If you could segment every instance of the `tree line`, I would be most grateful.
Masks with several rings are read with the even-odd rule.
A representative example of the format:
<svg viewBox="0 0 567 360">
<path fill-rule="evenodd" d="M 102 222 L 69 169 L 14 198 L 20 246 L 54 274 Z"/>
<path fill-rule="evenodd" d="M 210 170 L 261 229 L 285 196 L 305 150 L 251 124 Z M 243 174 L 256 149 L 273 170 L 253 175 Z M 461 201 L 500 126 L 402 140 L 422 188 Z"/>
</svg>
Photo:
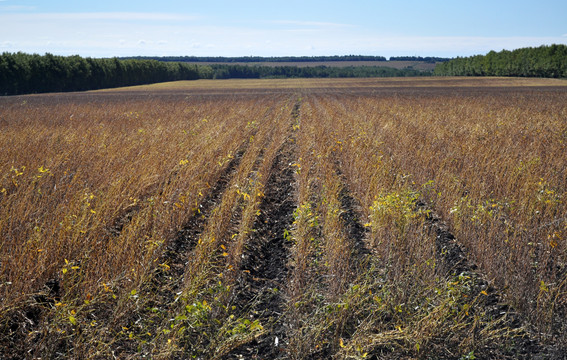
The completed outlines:
<svg viewBox="0 0 567 360">
<path fill-rule="evenodd" d="M 224 64 L 198 65 L 181 62 L 168 62 L 149 59 L 83 58 L 77 55 L 64 57 L 50 54 L 45 55 L 3 52 L 0 56 L 0 95 L 14 95 L 34 93 L 80 91 L 119 87 L 180 80 L 244 78 L 310 78 L 341 77 L 390 77 L 431 75 L 431 73 L 412 69 L 397 69 L 385 67 L 371 66 L 332 67 L 322 66 L 313 67 L 236 65 Z"/>
<path fill-rule="evenodd" d="M 48 53 L 44 55 L 5 52 L 0 55 L 0 95 L 10 95 L 51 92 L 81 91 L 179 80 L 190 80 L 202 78 L 210 78 L 213 76 L 211 67 L 179 63 L 169 63 L 152 60 L 120 60 L 116 58 L 83 58 L 79 56 L 56 56 Z"/>
<path fill-rule="evenodd" d="M 359 55 L 344 55 L 342 56 L 337 55 L 333 56 L 295 56 L 273 57 L 248 56 L 238 57 L 222 57 L 218 56 L 212 57 L 182 56 L 147 57 L 127 57 L 122 59 L 130 59 L 145 60 L 147 59 L 170 62 L 188 62 L 227 63 L 247 63 L 270 62 L 324 62 L 347 61 L 388 61 L 385 57 L 381 56 Z"/>
<path fill-rule="evenodd" d="M 410 56 L 398 56 L 396 57 L 390 57 L 389 60 L 392 61 L 420 61 L 428 63 L 433 63 L 449 61 L 450 59 L 451 58 L 436 57 L 432 57 Z"/>
<path fill-rule="evenodd" d="M 320 66 L 308 67 L 286 66 L 262 66 L 211 64 L 214 79 L 245 78 L 342 78 L 373 77 L 400 77 L 423 76 L 430 76 L 433 72 L 410 69 L 397 69 L 388 67 L 374 66 L 359 66 L 337 67 Z"/>
<path fill-rule="evenodd" d="M 435 67 L 434 74 L 441 76 L 506 76 L 529 77 L 567 78 L 567 45 L 555 45 L 523 48 L 511 51 L 505 50 L 498 52 L 492 51 L 485 55 L 479 55 L 468 57 L 459 57 L 444 63 L 439 64 Z"/>
</svg>

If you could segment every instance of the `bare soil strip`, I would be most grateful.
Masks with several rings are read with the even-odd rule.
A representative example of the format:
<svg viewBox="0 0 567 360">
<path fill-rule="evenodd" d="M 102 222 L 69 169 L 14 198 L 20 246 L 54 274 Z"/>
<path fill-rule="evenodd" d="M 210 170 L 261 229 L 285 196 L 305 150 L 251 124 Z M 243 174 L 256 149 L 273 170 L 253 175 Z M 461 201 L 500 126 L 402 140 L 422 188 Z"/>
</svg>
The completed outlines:
<svg viewBox="0 0 567 360">
<path fill-rule="evenodd" d="M 169 314 L 174 308 L 178 294 L 181 290 L 190 253 L 195 247 L 201 234 L 204 230 L 211 213 L 219 204 L 226 189 L 238 168 L 246 149 L 244 146 L 235 155 L 222 172 L 218 180 L 199 205 L 199 211 L 192 216 L 166 247 L 159 263 L 165 266 L 158 266 L 148 283 L 142 288 L 142 292 L 152 294 L 150 302 L 144 304 L 143 314 L 132 314 L 129 328 L 137 328 L 154 330 L 154 327 L 159 326 L 160 321 L 168 318 Z M 136 349 L 127 349 L 126 353 L 136 352 Z M 129 346 L 125 343 L 125 347 Z"/>
<path fill-rule="evenodd" d="M 153 324 L 157 325 L 161 316 L 169 310 L 174 303 L 176 292 L 178 292 L 182 283 L 189 252 L 194 248 L 209 216 L 214 207 L 219 203 L 226 188 L 239 165 L 245 151 L 242 147 L 222 172 L 219 179 L 215 185 L 205 197 L 200 205 L 200 212 L 191 217 L 181 230 L 166 247 L 160 263 L 169 265 L 168 271 L 165 267 L 159 267 L 142 290 L 155 295 L 150 303 L 146 304 L 143 314 L 134 313 L 129 316 L 132 329 L 146 325 L 151 329 Z M 27 341 L 25 334 L 30 333 L 41 323 L 45 311 L 53 308 L 55 301 L 58 301 L 61 290 L 57 280 L 50 280 L 29 302 L 21 311 L 17 311 L 8 317 L 10 321 L 0 327 L 0 331 L 4 333 L 11 333 L 13 347 Z M 138 208 L 131 208 L 118 218 L 110 230 L 110 235 L 117 236 L 125 225 L 131 220 Z M 109 328 L 119 324 L 112 324 L 117 320 L 112 318 L 108 308 L 102 308 L 93 311 L 93 319 L 100 321 L 109 321 Z M 118 341 L 115 345 L 117 353 L 136 353 L 137 349 L 130 349 L 131 345 L 127 342 Z M 57 346 L 60 353 L 65 354 L 70 351 L 69 344 L 63 342 Z M 158 314 L 146 310 L 153 308 L 162 309 Z M 139 319 L 144 319 L 141 323 Z"/>
<path fill-rule="evenodd" d="M 510 306 L 503 301 L 497 290 L 486 281 L 476 265 L 468 259 L 465 252 L 447 226 L 437 214 L 429 212 L 426 221 L 426 227 L 436 235 L 435 250 L 438 272 L 445 277 L 453 277 L 462 276 L 469 277 L 471 281 L 471 292 L 476 296 L 480 295 L 481 304 L 488 317 L 496 322 L 503 329 L 509 329 L 518 333 L 517 340 L 513 348 L 508 349 L 509 353 L 504 355 L 520 358 L 532 358 L 539 359 L 554 358 L 553 349 L 545 349 L 530 337 L 529 333 L 522 328 L 524 322 L 519 314 Z M 418 208 L 426 209 L 426 205 L 421 202 L 417 202 Z"/>
<path fill-rule="evenodd" d="M 339 164 L 336 164 L 336 172 L 340 179 L 342 187 L 339 195 L 342 209 L 343 211 L 340 216 L 344 226 L 344 230 L 353 247 L 353 271 L 367 269 L 368 263 L 365 258 L 371 254 L 370 250 L 366 246 L 365 239 L 369 230 L 364 227 L 360 221 L 360 212 L 356 210 L 361 208 L 360 204 L 355 198 L 351 196 L 347 183 L 343 174 L 339 167 Z"/>
<path fill-rule="evenodd" d="M 226 359 L 253 359 L 257 358 L 268 359 L 277 358 L 283 356 L 286 335 L 285 327 L 282 321 L 282 316 L 285 310 L 285 301 L 283 297 L 283 289 L 288 271 L 287 265 L 290 244 L 284 233 L 291 227 L 293 220 L 293 212 L 296 207 L 294 170 L 292 166 L 294 155 L 294 142 L 292 138 L 288 138 L 276 155 L 264 192 L 265 196 L 260 206 L 260 214 L 256 219 L 253 226 L 253 231 L 243 255 L 240 270 L 242 275 L 235 286 L 235 305 L 246 313 L 250 313 L 254 316 L 254 320 L 259 320 L 265 331 L 264 335 L 247 344 L 242 345 L 227 355 Z M 296 118 L 300 107 L 296 104 L 292 112 L 292 117 Z"/>
<path fill-rule="evenodd" d="M 194 248 L 198 241 L 200 235 L 204 229 L 205 224 L 211 212 L 221 200 L 223 194 L 236 171 L 244 154 L 245 149 L 241 149 L 236 153 L 235 157 L 231 160 L 218 181 L 199 206 L 199 212 L 192 217 L 184 226 L 182 230 L 178 233 L 173 242 L 168 245 L 163 257 L 163 262 L 168 264 L 172 269 L 167 271 L 167 275 L 171 275 L 176 281 L 176 288 L 183 283 L 183 276 L 189 252 Z"/>
</svg>

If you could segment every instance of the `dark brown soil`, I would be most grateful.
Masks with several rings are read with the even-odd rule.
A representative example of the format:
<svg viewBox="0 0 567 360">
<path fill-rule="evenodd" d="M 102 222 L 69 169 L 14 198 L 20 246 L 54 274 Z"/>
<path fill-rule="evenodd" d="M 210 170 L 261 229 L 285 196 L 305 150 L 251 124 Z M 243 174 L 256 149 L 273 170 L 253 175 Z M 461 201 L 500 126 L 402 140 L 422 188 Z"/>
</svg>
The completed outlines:
<svg viewBox="0 0 567 360">
<path fill-rule="evenodd" d="M 199 212 L 189 219 L 181 231 L 180 230 L 173 242 L 168 245 L 163 257 L 163 261 L 169 265 L 174 275 L 173 277 L 178 279 L 179 283 L 182 283 L 182 278 L 184 273 L 189 252 L 193 250 L 198 241 L 199 237 L 203 230 L 206 222 L 215 206 L 220 203 L 222 196 L 239 165 L 246 149 L 240 149 L 225 169 L 219 179 L 210 192 L 199 205 Z"/>
<path fill-rule="evenodd" d="M 495 344 L 489 348 L 483 349 L 483 353 L 490 354 L 496 358 L 523 359 L 561 359 L 567 355 L 558 356 L 560 352 L 556 349 L 546 348 L 539 344 L 523 327 L 525 322 L 519 314 L 501 298 L 496 288 L 486 281 L 477 266 L 468 259 L 465 252 L 447 226 L 435 212 L 428 212 L 426 223 L 428 230 L 434 232 L 436 236 L 435 244 L 436 250 L 437 269 L 440 275 L 446 278 L 453 278 L 459 276 L 466 276 L 472 278 L 471 296 L 481 298 L 481 310 L 488 319 L 496 321 L 501 328 L 515 331 L 518 335 L 512 342 L 505 347 Z M 418 208 L 427 209 L 426 203 L 417 202 Z"/>
<path fill-rule="evenodd" d="M 225 357 L 227 359 L 273 359 L 285 357 L 286 331 L 282 316 L 285 310 L 284 287 L 288 271 L 287 264 L 289 256 L 289 249 L 291 245 L 285 237 L 283 233 L 291 227 L 293 220 L 293 212 L 296 207 L 294 170 L 291 165 L 294 158 L 294 141 L 286 141 L 275 158 L 264 192 L 265 196 L 260 206 L 260 214 L 255 221 L 253 227 L 253 232 L 243 254 L 240 270 L 241 275 L 238 279 L 235 288 L 235 305 L 246 313 L 254 313 L 255 320 L 259 319 L 265 330 L 265 334 L 249 343 L 240 346 Z M 297 104 L 293 109 L 292 116 L 296 117 L 300 108 Z"/>
<path fill-rule="evenodd" d="M 337 175 L 342 178 L 342 188 L 339 195 L 340 197 L 342 212 L 340 216 L 344 230 L 353 248 L 353 262 L 356 268 L 366 267 L 368 263 L 365 258 L 371 254 L 370 250 L 366 246 L 365 239 L 369 230 L 363 226 L 360 220 L 360 203 L 353 197 L 352 197 L 343 174 L 337 164 L 336 171 Z"/>
<path fill-rule="evenodd" d="M 160 325 L 163 318 L 168 318 L 176 305 L 175 297 L 181 289 L 186 271 L 189 254 L 194 249 L 203 230 L 212 212 L 221 201 L 222 196 L 231 180 L 237 170 L 246 149 L 242 147 L 222 172 L 218 180 L 199 205 L 199 212 L 192 216 L 166 247 L 160 260 L 160 264 L 167 264 L 169 268 L 158 267 L 152 277 L 143 287 L 141 292 L 151 294 L 150 301 L 146 303 L 140 313 L 131 314 L 128 328 L 134 330 L 138 328 L 141 330 L 155 332 L 155 328 Z M 137 353 L 141 349 L 131 349 L 129 342 L 117 343 L 117 353 L 123 352 L 128 354 Z"/>
</svg>

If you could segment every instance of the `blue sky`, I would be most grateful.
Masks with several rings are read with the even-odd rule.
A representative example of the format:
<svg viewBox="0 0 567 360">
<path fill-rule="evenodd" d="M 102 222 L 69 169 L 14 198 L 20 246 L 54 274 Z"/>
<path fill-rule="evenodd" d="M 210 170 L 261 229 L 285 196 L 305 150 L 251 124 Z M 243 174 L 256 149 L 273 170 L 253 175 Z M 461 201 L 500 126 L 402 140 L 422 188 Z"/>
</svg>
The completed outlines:
<svg viewBox="0 0 567 360">
<path fill-rule="evenodd" d="M 567 44 L 567 0 L 465 1 L 415 0 L 393 1 L 351 0 L 347 1 L 293 0 L 174 1 L 122 0 L 73 1 L 51 0 L 0 0 L 0 51 L 66 55 L 78 54 L 82 56 L 102 57 L 143 55 L 150 56 L 179 55 L 212 56 L 300 56 L 356 54 L 390 56 L 409 55 L 454 57 L 486 53 L 491 50 L 511 49 L 548 44 Z"/>
</svg>

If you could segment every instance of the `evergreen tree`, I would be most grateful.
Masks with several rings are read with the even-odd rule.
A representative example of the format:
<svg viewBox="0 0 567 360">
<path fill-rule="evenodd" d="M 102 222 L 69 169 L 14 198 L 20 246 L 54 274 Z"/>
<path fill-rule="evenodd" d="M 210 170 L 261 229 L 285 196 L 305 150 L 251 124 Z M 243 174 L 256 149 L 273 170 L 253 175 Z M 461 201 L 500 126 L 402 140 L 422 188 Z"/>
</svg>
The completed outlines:
<svg viewBox="0 0 567 360">
<path fill-rule="evenodd" d="M 512 51 L 504 50 L 500 52 L 491 51 L 484 56 L 480 55 L 464 58 L 457 58 L 450 61 L 438 64 L 435 69 L 434 74 L 441 76 L 505 76 L 534 77 L 567 78 L 567 45 L 552 45 L 550 46 L 542 46 L 535 48 L 523 48 Z"/>
</svg>

